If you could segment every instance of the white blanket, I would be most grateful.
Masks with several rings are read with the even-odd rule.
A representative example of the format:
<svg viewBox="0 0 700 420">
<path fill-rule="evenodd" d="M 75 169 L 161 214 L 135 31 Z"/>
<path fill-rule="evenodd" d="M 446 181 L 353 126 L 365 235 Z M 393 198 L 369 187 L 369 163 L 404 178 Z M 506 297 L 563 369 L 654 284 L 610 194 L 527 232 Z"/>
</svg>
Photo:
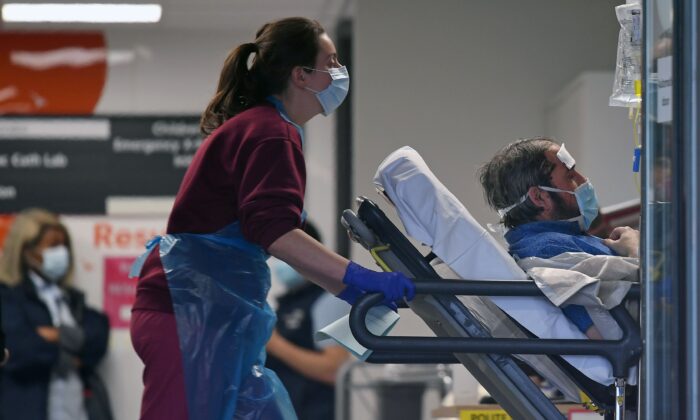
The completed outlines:
<svg viewBox="0 0 700 420">
<path fill-rule="evenodd" d="M 600 255 L 593 255 L 581 252 L 567 252 L 548 259 L 533 257 L 521 259 L 516 262 L 536 282 L 538 286 L 553 303 L 558 306 L 565 304 L 577 304 L 585 306 L 599 306 L 610 309 L 620 304 L 629 290 L 633 282 L 637 282 L 639 274 L 639 259 L 635 258 Z"/>
<path fill-rule="evenodd" d="M 616 322 L 607 311 L 620 304 L 634 282 L 638 280 L 639 260 L 635 258 L 601 255 L 593 255 L 581 252 L 567 252 L 548 259 L 533 257 L 517 260 L 518 265 L 523 268 L 552 303 L 558 306 L 573 304 L 583 305 L 604 339 L 619 339 L 622 333 Z"/>
<path fill-rule="evenodd" d="M 480 226 L 461 203 L 435 176 L 417 152 L 408 146 L 394 152 L 383 161 L 374 178 L 375 185 L 382 190 L 396 207 L 399 216 L 408 234 L 426 245 L 455 272 L 462 278 L 477 280 L 518 280 L 529 281 L 526 274 L 486 230 Z M 543 297 L 491 297 L 492 301 L 532 333 L 541 338 L 570 339 L 588 339 L 566 317 L 560 309 Z M 597 356 L 562 356 L 572 365 L 593 380 L 606 385 L 611 384 L 614 380 L 610 363 L 604 358 Z"/>
</svg>

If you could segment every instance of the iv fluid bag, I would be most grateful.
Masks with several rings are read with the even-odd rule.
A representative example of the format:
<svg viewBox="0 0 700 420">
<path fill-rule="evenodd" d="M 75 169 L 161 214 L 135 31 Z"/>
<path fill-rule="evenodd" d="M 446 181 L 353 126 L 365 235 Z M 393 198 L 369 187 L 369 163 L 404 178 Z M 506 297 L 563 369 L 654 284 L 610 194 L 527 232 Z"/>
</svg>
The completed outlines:
<svg viewBox="0 0 700 420">
<path fill-rule="evenodd" d="M 640 3 L 630 3 L 615 7 L 617 19 L 621 27 L 619 34 L 613 91 L 609 101 L 609 106 L 632 107 L 639 107 L 641 102 L 641 96 L 637 95 L 641 80 L 641 56 L 642 34 L 642 11 Z"/>
</svg>

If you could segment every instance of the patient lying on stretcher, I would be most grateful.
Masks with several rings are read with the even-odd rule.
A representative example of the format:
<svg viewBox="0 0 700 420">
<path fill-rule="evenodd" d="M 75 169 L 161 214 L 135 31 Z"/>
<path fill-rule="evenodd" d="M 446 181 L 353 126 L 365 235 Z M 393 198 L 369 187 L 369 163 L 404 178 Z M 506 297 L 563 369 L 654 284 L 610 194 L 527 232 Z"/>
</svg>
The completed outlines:
<svg viewBox="0 0 700 420">
<path fill-rule="evenodd" d="M 509 229 L 504 235 L 509 247 L 509 252 L 532 277 L 543 276 L 555 277 L 564 274 L 560 271 L 535 270 L 533 275 L 533 268 L 577 269 L 576 265 L 588 260 L 590 265 L 592 256 L 612 256 L 631 257 L 627 259 L 599 258 L 599 269 L 593 273 L 599 279 L 621 280 L 620 269 L 625 271 L 624 279 L 636 280 L 638 264 L 634 259 L 638 257 L 639 243 L 639 231 L 626 227 L 615 228 L 608 239 L 602 239 L 585 233 L 598 213 L 598 205 L 595 193 L 590 181 L 577 170 L 575 161 L 564 146 L 546 138 L 531 138 L 517 141 L 501 149 L 489 162 L 482 166 L 479 175 L 486 199 L 491 207 L 498 211 L 503 225 Z M 595 325 L 586 309 L 582 305 L 570 304 L 562 307 L 563 312 L 576 326 L 590 338 L 597 339 L 607 338 Z M 555 264 L 567 259 L 568 265 Z"/>
<path fill-rule="evenodd" d="M 620 230 L 605 241 L 585 235 L 576 222 L 561 221 L 573 231 L 575 226 L 579 234 L 545 230 L 546 235 L 531 234 L 523 243 L 513 235 L 511 249 L 518 261 L 507 253 L 494 237 L 478 223 L 460 201 L 440 182 L 417 152 L 409 147 L 402 147 L 389 155 L 380 165 L 374 178 L 375 185 L 395 208 L 408 236 L 429 247 L 438 258 L 431 264 L 442 277 L 481 280 L 535 281 L 545 296 L 540 297 L 518 296 L 493 296 L 486 298 L 528 332 L 542 339 L 590 339 L 562 312 L 562 308 L 570 304 L 583 305 L 593 324 L 582 325 L 585 332 L 595 325 L 598 331 L 590 330 L 591 336 L 612 339 L 621 338 L 621 330 L 607 310 L 619 304 L 631 286 L 629 280 L 637 281 L 638 259 L 618 255 L 635 255 L 639 235 L 632 231 Z M 594 381 L 607 386 L 614 381 L 611 364 L 600 356 L 563 355 L 566 361 Z M 521 198 L 532 185 L 553 189 L 549 177 L 533 177 L 520 191 L 513 190 L 514 202 L 496 202 L 496 208 L 508 207 L 521 199 L 524 206 L 530 207 L 529 197 Z M 500 321 L 495 320 L 489 327 L 495 337 L 514 337 L 499 333 Z M 519 178 L 501 182 L 507 189 L 523 183 Z M 471 296 L 458 296 L 459 301 L 471 310 Z M 628 380 L 636 382 L 634 372 L 630 372 Z M 578 193 L 579 199 L 585 204 L 586 195 Z M 548 250 L 554 258 L 545 258 Z M 545 151 L 556 144 L 549 142 Z M 567 169 L 565 176 L 574 174 Z"/>
</svg>

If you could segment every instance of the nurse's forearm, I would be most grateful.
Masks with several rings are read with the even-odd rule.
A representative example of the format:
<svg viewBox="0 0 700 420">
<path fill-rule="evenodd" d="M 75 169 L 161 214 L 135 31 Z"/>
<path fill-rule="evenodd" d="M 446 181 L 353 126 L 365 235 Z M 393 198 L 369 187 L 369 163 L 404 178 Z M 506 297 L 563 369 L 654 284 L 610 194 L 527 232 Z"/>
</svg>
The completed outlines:
<svg viewBox="0 0 700 420">
<path fill-rule="evenodd" d="M 288 263 L 306 278 L 312 281 L 336 296 L 346 287 L 342 282 L 349 261 L 325 247 L 300 229 L 294 229 L 280 237 L 268 247 L 268 253 Z"/>
</svg>

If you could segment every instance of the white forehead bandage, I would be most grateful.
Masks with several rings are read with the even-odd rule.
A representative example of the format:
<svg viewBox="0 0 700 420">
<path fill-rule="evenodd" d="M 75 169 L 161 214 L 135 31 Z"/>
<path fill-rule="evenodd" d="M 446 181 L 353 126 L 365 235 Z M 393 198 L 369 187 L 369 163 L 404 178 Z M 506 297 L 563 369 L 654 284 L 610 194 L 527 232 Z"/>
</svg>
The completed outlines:
<svg viewBox="0 0 700 420">
<path fill-rule="evenodd" d="M 576 163 L 576 161 L 566 149 L 564 144 L 562 143 L 558 152 L 556 156 L 567 168 L 567 169 L 571 170 L 574 166 Z"/>
</svg>

